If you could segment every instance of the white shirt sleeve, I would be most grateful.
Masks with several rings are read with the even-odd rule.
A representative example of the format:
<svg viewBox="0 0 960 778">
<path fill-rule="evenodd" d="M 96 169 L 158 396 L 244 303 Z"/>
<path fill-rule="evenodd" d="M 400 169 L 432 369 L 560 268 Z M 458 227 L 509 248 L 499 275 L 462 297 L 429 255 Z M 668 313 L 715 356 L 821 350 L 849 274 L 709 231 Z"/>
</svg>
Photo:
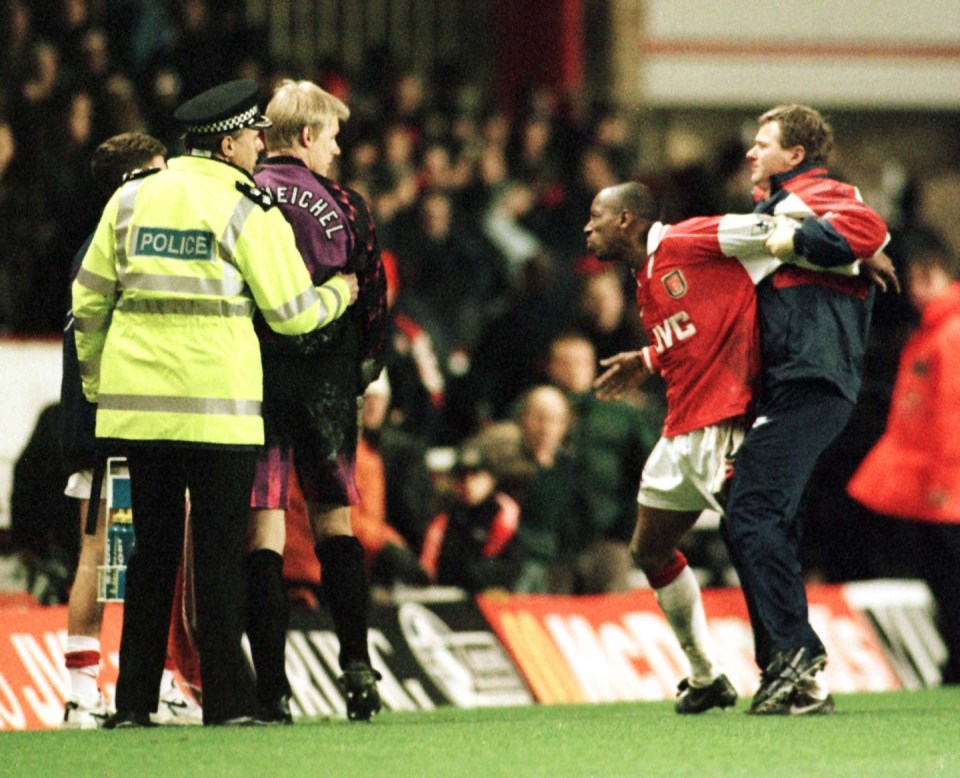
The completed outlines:
<svg viewBox="0 0 960 778">
<path fill-rule="evenodd" d="M 774 271 L 784 263 L 769 254 L 763 245 L 774 228 L 774 218 L 763 214 L 727 214 L 720 218 L 717 230 L 718 243 L 724 255 L 737 258 L 745 268 L 755 284 Z"/>
</svg>

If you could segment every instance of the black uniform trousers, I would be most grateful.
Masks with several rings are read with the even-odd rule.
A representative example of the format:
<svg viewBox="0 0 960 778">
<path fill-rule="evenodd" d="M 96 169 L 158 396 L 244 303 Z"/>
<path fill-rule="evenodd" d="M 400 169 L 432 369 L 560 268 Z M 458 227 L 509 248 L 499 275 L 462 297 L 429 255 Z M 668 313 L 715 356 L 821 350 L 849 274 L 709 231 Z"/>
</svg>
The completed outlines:
<svg viewBox="0 0 960 778">
<path fill-rule="evenodd" d="M 200 657 L 204 724 L 214 724 L 237 717 L 255 715 L 257 708 L 252 673 L 241 646 L 244 623 L 244 587 L 242 563 L 256 451 L 243 448 L 145 445 L 127 448 L 136 543 L 128 565 L 116 705 L 118 712 L 155 712 L 165 658 L 176 577 L 183 548 L 185 517 L 185 492 L 189 490 L 197 619 L 197 640 Z"/>
<path fill-rule="evenodd" d="M 800 561 L 801 522 L 797 515 L 803 493 L 819 456 L 841 432 L 852 414 L 853 404 L 826 381 L 806 380 L 783 384 L 759 399 L 756 421 L 735 456 L 733 477 L 721 527 L 746 600 L 754 635 L 756 660 L 761 669 L 768 666 L 775 652 L 806 647 L 817 654 L 825 649 L 809 622 L 807 601 Z"/>
</svg>

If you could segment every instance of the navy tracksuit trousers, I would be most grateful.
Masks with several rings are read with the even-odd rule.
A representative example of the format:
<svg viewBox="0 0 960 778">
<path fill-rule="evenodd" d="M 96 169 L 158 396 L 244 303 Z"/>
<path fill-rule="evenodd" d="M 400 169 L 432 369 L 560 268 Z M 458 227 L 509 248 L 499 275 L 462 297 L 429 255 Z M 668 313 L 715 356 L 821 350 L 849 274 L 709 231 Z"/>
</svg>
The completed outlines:
<svg viewBox="0 0 960 778">
<path fill-rule="evenodd" d="M 809 623 L 806 593 L 802 577 L 799 548 L 802 529 L 797 513 L 807 483 L 819 456 L 846 426 L 854 406 L 826 381 L 794 381 L 764 394 L 757 407 L 757 419 L 735 457 L 733 479 L 721 527 L 744 593 L 754 633 L 756 661 L 761 668 L 767 667 L 776 651 L 806 647 L 819 654 L 824 647 Z"/>
</svg>

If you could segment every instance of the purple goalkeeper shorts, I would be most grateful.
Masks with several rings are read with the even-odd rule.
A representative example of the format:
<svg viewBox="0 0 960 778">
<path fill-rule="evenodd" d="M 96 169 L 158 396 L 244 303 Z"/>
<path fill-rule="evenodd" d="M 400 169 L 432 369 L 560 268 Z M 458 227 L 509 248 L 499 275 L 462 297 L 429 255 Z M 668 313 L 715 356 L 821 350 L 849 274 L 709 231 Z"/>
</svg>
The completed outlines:
<svg viewBox="0 0 960 778">
<path fill-rule="evenodd" d="M 298 356 L 264 358 L 264 397 L 263 408 L 265 444 L 258 457 L 250 507 L 262 509 L 287 509 L 290 469 L 294 466 L 305 500 L 316 503 L 347 506 L 360 502 L 355 480 L 355 461 L 358 438 L 357 403 L 357 373 L 355 360 L 345 355 L 324 355 L 321 359 Z"/>
</svg>

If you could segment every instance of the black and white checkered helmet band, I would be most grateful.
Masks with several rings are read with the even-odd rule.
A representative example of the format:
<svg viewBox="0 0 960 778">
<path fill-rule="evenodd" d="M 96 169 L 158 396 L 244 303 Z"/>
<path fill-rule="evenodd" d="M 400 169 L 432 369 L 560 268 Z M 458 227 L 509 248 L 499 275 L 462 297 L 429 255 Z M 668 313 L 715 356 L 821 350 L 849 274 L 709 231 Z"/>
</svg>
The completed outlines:
<svg viewBox="0 0 960 778">
<path fill-rule="evenodd" d="M 242 113 L 216 122 L 200 125 L 191 125 L 187 127 L 187 132 L 193 134 L 221 134 L 241 129 L 254 124 L 259 115 L 258 107 L 255 105 Z"/>
</svg>

